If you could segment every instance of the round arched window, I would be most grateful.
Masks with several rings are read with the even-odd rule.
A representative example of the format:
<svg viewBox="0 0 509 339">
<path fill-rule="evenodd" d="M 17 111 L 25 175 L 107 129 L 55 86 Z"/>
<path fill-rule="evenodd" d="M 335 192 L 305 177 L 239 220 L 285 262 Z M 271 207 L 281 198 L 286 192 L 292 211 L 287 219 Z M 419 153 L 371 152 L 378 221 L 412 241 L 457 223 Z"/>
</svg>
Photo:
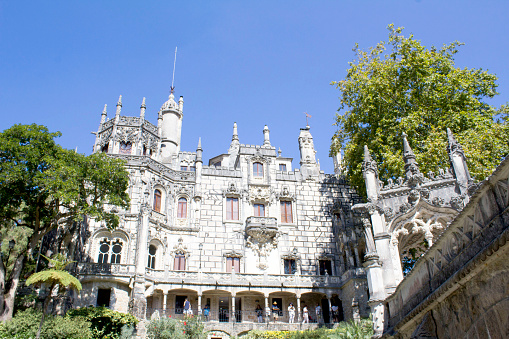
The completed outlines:
<svg viewBox="0 0 509 339">
<path fill-rule="evenodd" d="M 157 250 L 156 246 L 152 245 L 149 246 L 148 262 L 147 267 L 152 268 L 150 269 L 155 269 L 156 261 L 156 256 Z"/>
</svg>

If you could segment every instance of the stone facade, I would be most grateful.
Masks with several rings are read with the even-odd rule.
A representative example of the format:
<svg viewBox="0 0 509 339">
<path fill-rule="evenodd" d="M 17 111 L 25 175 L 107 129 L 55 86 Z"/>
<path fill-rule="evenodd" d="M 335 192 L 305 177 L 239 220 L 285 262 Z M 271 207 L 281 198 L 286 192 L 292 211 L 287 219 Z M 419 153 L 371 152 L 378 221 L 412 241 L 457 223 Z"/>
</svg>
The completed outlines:
<svg viewBox="0 0 509 339">
<path fill-rule="evenodd" d="M 172 92 L 159 111 L 157 126 L 145 120 L 145 100 L 139 117 L 121 116 L 122 101 L 120 97 L 114 118 L 108 120 L 105 106 L 94 146 L 94 152 L 104 152 L 113 157 L 124 159 L 129 173 L 131 206 L 129 210 L 117 212 L 121 220 L 120 227 L 113 231 L 107 230 L 102 222 L 88 218 L 86 225 L 88 237 L 82 249 L 78 272 L 84 288 L 75 302 L 75 307 L 104 304 L 115 310 L 132 313 L 142 319 L 163 315 L 182 316 L 183 300 L 188 297 L 194 314 L 201 314 L 206 305 L 211 308 L 207 328 L 227 336 L 240 334 L 246 328 L 260 326 L 255 308 L 259 305 L 263 308 L 262 325 L 274 329 L 298 325 L 289 323 L 288 305 L 292 302 L 296 309 L 295 322 L 302 322 L 302 309 L 307 304 L 312 320 L 317 321 L 315 305 L 322 307 L 318 321 L 329 322 L 369 316 L 366 274 L 362 266 L 365 249 L 362 225 L 357 214 L 352 212 L 352 206 L 362 200 L 339 174 L 339 160 L 335 159 L 337 174 L 324 174 L 316 160 L 313 139 L 309 126 L 301 129 L 298 138 L 300 153 L 300 168 L 293 168 L 292 159 L 284 157 L 270 142 L 270 131 L 266 125 L 263 129 L 263 143 L 259 145 L 241 145 L 235 123 L 228 152 L 209 159 L 208 164 L 203 165 L 201 140 L 195 152 L 180 151 L 180 134 L 183 118 L 183 97 L 176 103 Z M 275 303 L 281 309 L 275 322 L 270 308 Z M 337 316 L 332 315 L 332 306 L 338 306 Z"/>
</svg>

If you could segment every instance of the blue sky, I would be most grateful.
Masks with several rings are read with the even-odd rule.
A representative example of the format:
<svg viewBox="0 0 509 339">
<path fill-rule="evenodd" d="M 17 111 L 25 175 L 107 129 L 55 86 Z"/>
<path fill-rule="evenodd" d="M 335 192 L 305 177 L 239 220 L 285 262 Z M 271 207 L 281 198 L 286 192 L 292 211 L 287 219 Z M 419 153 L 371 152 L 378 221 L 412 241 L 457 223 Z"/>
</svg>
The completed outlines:
<svg viewBox="0 0 509 339">
<path fill-rule="evenodd" d="M 58 142 L 68 149 L 78 147 L 78 152 L 90 154 L 94 139 L 90 131 L 96 131 L 104 104 L 108 104 L 108 116 L 113 117 L 118 96 L 123 95 L 122 115 L 137 116 L 143 96 L 147 98 L 147 119 L 157 124 L 157 112 L 169 94 L 175 45 L 178 49 L 175 79 L 176 96 L 184 95 L 184 112 L 182 150 L 194 151 L 201 136 L 205 159 L 227 152 L 234 122 L 238 123 L 240 143 L 263 144 L 263 125 L 269 125 L 272 145 L 282 148 L 282 155 L 294 158 L 293 167 L 299 167 L 298 129 L 305 126 L 305 111 L 312 115 L 310 123 L 322 169 L 327 173 L 332 173 L 332 162 L 328 154 L 335 113 L 339 105 L 339 93 L 329 82 L 345 77 L 348 62 L 354 58 L 352 48 L 356 42 L 365 49 L 387 38 L 386 26 L 390 23 L 406 27 L 405 34 L 412 33 L 427 46 L 442 44 L 457 40 L 465 43 L 456 57 L 457 66 L 487 69 L 497 75 L 500 95 L 489 103 L 498 106 L 509 101 L 509 73 L 507 65 L 509 22 L 509 2 L 504 1 L 151 1 L 0 1 L 0 131 L 16 123 L 39 123 L 64 133 Z"/>
</svg>

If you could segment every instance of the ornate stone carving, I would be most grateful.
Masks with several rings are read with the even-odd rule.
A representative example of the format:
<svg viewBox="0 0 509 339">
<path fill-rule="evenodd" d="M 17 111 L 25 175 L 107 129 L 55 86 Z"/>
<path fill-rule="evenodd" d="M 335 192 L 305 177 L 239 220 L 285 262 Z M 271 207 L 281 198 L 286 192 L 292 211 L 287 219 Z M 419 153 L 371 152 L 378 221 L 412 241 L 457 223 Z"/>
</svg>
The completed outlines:
<svg viewBox="0 0 509 339">
<path fill-rule="evenodd" d="M 276 221 L 276 218 L 262 217 L 249 217 L 246 222 L 247 245 L 251 248 L 261 257 L 265 257 L 277 246 L 279 233 Z"/>
<path fill-rule="evenodd" d="M 271 197 L 272 193 L 270 188 L 269 186 L 261 185 L 250 185 L 249 188 L 249 201 L 252 203 L 256 201 L 259 201 L 268 203 L 272 200 Z"/>
</svg>

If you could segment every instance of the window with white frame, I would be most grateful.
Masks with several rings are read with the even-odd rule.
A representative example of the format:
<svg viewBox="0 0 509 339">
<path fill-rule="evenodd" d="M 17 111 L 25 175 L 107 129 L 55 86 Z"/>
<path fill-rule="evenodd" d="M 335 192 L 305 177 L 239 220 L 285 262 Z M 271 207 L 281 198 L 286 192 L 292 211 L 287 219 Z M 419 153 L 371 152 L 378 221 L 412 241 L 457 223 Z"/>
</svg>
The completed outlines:
<svg viewBox="0 0 509 339">
<path fill-rule="evenodd" d="M 280 201 L 281 215 L 281 223 L 293 223 L 292 203 L 291 201 Z"/>
<path fill-rule="evenodd" d="M 227 197 L 226 200 L 226 220 L 239 220 L 239 199 L 236 197 Z"/>
<path fill-rule="evenodd" d="M 182 197 L 178 200 L 177 213 L 177 218 L 183 218 L 181 219 L 187 218 L 187 199 Z"/>
<path fill-rule="evenodd" d="M 118 264 L 121 262 L 122 244 L 121 239 L 115 239 L 113 242 L 105 238 L 105 239 L 101 240 L 99 244 L 99 252 L 97 262 L 100 263 L 107 263 Z"/>
<path fill-rule="evenodd" d="M 149 247 L 148 256 L 148 260 L 147 267 L 153 269 L 155 269 L 156 265 L 156 261 L 157 247 L 154 245 L 150 245 Z"/>
<path fill-rule="evenodd" d="M 263 177 L 263 164 L 259 162 L 255 162 L 254 164 L 253 162 L 253 176 L 256 177 Z"/>
<path fill-rule="evenodd" d="M 230 273 L 231 272 L 240 273 L 240 258 L 238 257 L 227 257 L 226 260 L 226 272 Z"/>
<path fill-rule="evenodd" d="M 252 206 L 254 206 L 254 216 L 257 217 L 265 217 L 265 205 L 263 204 L 256 203 Z"/>
</svg>

